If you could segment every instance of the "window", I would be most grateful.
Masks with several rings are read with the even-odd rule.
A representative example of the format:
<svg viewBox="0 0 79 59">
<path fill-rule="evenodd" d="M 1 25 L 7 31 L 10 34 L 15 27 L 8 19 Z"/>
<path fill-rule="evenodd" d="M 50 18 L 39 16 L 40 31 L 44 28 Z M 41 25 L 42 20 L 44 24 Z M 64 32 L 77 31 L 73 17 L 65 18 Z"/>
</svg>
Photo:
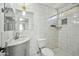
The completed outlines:
<svg viewBox="0 0 79 59">
<path fill-rule="evenodd" d="M 67 18 L 63 18 L 65 19 L 62 19 L 62 25 L 67 24 Z"/>
</svg>

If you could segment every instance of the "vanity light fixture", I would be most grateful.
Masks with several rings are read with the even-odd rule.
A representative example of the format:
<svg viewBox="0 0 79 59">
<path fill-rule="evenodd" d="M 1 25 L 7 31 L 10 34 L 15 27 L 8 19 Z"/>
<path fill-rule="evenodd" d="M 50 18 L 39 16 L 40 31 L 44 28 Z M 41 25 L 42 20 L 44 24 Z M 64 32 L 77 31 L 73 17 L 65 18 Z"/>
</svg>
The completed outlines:
<svg viewBox="0 0 79 59">
<path fill-rule="evenodd" d="M 25 3 L 21 6 L 22 11 L 22 15 L 25 16 L 26 14 L 26 8 L 27 10 Z"/>
<path fill-rule="evenodd" d="M 26 14 L 26 12 L 24 11 L 22 11 L 22 15 L 25 16 Z"/>
</svg>

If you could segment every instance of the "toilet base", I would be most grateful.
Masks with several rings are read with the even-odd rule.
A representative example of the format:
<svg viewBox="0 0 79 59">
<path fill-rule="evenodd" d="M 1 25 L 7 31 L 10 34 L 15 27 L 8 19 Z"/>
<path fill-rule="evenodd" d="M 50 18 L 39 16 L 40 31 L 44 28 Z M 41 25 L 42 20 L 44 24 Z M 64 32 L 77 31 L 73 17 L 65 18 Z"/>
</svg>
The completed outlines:
<svg viewBox="0 0 79 59">
<path fill-rule="evenodd" d="M 51 49 L 47 48 L 42 48 L 41 50 L 42 56 L 54 56 L 54 53 Z"/>
</svg>

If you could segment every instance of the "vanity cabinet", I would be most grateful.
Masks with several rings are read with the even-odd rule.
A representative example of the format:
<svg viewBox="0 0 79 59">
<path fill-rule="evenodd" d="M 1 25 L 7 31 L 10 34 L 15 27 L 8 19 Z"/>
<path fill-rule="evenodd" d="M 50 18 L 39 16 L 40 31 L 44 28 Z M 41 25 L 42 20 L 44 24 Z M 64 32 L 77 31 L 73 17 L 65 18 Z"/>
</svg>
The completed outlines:
<svg viewBox="0 0 79 59">
<path fill-rule="evenodd" d="M 29 56 L 29 49 L 30 51 L 29 47 L 30 49 L 29 43 L 30 45 L 30 41 L 28 41 L 26 42 L 21 44 L 8 47 L 7 50 L 9 52 L 7 52 L 9 56 Z"/>
</svg>

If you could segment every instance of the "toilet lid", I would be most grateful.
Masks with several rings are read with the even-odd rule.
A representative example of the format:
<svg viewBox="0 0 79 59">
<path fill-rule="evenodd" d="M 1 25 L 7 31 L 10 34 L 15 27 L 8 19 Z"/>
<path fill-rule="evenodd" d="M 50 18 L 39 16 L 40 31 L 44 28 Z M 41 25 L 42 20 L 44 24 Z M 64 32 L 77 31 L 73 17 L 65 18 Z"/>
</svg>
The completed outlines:
<svg viewBox="0 0 79 59">
<path fill-rule="evenodd" d="M 41 49 L 42 54 L 46 56 L 53 56 L 54 54 L 54 53 L 51 49 L 47 48 L 42 48 L 44 49 Z"/>
</svg>

